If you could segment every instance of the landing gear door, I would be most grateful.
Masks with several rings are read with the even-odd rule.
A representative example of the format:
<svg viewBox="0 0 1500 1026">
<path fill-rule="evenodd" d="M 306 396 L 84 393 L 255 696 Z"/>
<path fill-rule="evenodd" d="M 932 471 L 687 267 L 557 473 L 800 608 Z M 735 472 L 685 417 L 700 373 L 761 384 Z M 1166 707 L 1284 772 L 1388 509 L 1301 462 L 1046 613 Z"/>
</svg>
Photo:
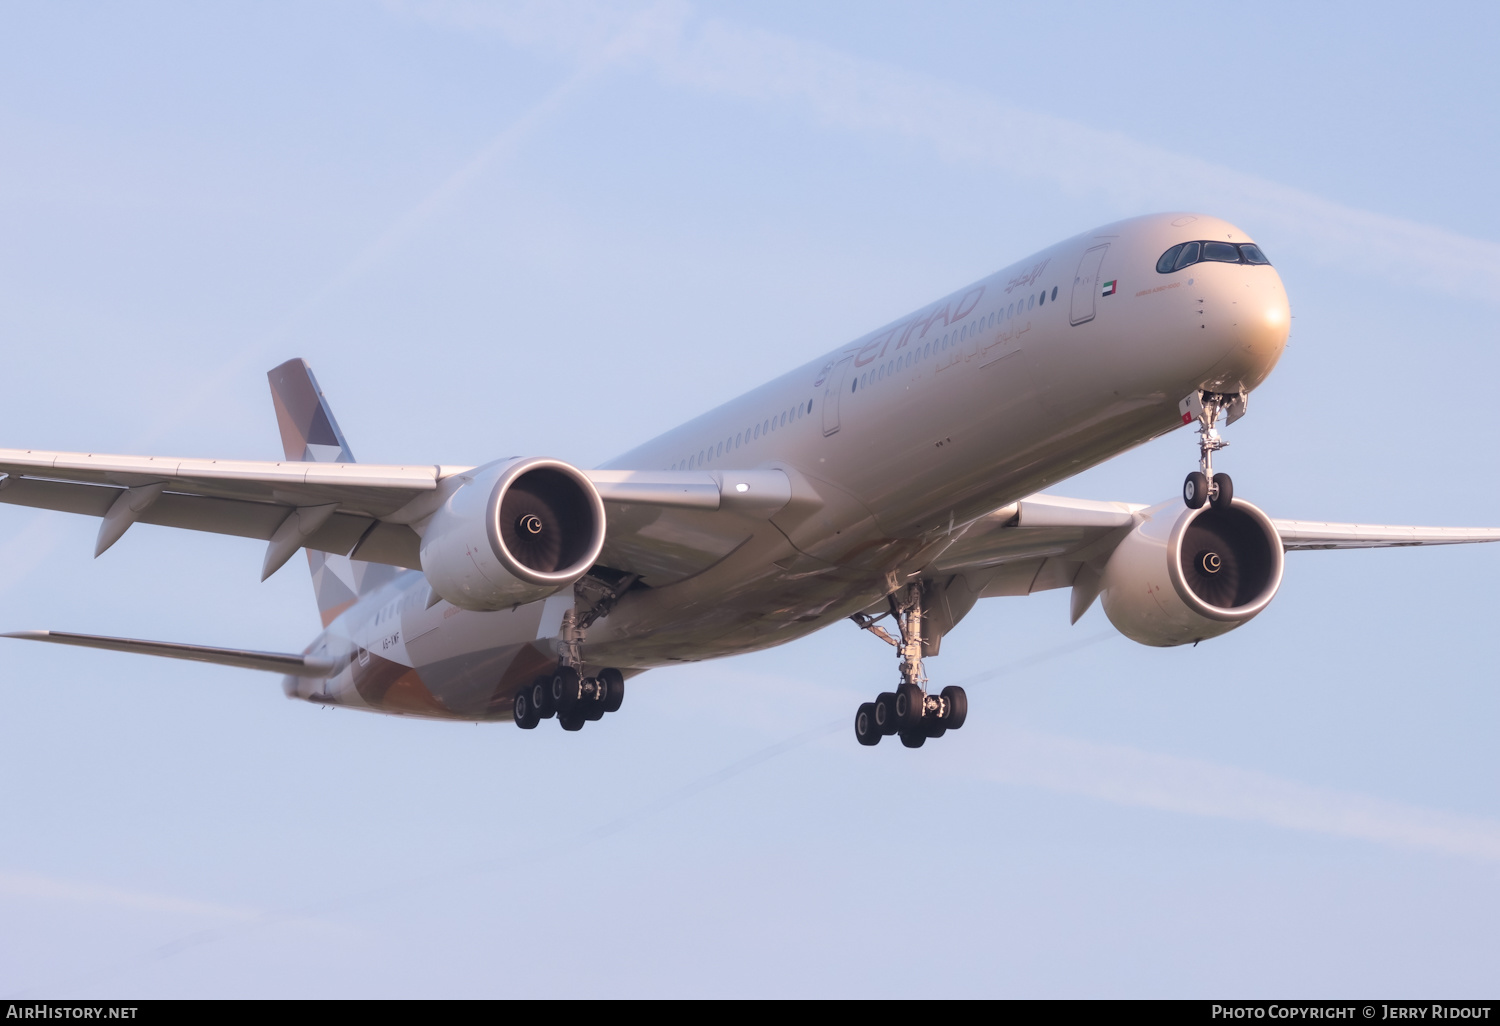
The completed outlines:
<svg viewBox="0 0 1500 1026">
<path fill-rule="evenodd" d="M 823 435 L 829 436 L 837 432 L 840 426 L 840 400 L 844 390 L 843 386 L 853 359 L 851 355 L 840 361 L 837 365 L 830 369 L 826 377 L 822 408 L 823 426 Z"/>
<path fill-rule="evenodd" d="M 1108 243 L 1088 249 L 1081 260 L 1076 273 L 1072 291 L 1070 315 L 1070 324 L 1076 326 L 1092 320 L 1095 315 L 1095 305 L 1100 289 L 1099 273 L 1103 259 L 1109 247 Z"/>
</svg>

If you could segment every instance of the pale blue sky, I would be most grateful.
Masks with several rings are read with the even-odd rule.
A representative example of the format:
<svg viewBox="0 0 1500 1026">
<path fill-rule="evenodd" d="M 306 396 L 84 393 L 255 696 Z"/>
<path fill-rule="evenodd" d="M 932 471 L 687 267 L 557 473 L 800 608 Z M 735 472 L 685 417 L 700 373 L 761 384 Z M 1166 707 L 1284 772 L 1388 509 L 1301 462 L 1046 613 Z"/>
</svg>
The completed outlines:
<svg viewBox="0 0 1500 1026">
<path fill-rule="evenodd" d="M 296 354 L 312 362 L 358 457 L 386 462 L 467 463 L 527 453 L 593 464 L 839 343 L 1051 242 L 1124 215 L 1187 207 L 1230 218 L 1256 237 L 1284 277 L 1295 317 L 1291 347 L 1220 458 L 1242 494 L 1277 516 L 1460 525 L 1500 525 L 1489 418 L 1500 279 L 1494 7 L 1472 5 L 702 4 L 341 4 L 8 4 L 0 14 L 0 337 L 8 360 L 0 429 L 4 446 L 260 458 L 280 456 L 264 370 Z M 1069 628 L 1065 592 L 981 603 L 928 666 L 935 683 L 969 682 L 970 724 L 918 752 L 853 743 L 852 709 L 893 679 L 889 649 L 847 624 L 776 651 L 642 676 L 619 714 L 580 733 L 405 721 L 286 702 L 274 676 L 5 642 L 0 788 L 0 994 L 150 996 L 893 995 L 1494 995 L 1500 961 L 1500 713 L 1493 639 L 1500 551 L 1482 548 L 1293 554 L 1281 596 L 1251 625 L 1197 649 L 1151 651 L 1117 637 L 1097 609 Z M 141 526 L 96 562 L 93 521 L 0 506 L 0 623 L 296 651 L 317 629 L 300 560 L 258 585 L 259 545 Z M 1196 450 L 1180 432 L 1068 483 L 1066 494 L 1150 502 L 1173 494 Z"/>
</svg>

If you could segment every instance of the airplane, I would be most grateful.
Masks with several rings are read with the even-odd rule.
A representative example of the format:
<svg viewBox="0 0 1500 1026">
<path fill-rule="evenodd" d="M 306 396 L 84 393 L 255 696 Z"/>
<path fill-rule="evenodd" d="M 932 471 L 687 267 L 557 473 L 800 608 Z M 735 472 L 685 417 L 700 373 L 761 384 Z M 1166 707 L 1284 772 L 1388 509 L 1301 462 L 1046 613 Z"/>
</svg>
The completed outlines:
<svg viewBox="0 0 1500 1026">
<path fill-rule="evenodd" d="M 819 357 L 590 471 L 551 457 L 507 457 L 479 466 L 358 464 L 309 366 L 295 358 L 268 372 L 286 460 L 260 462 L 0 449 L 0 502 L 101 517 L 96 557 L 139 522 L 264 540 L 263 580 L 305 549 L 324 629 L 302 653 L 279 653 L 49 631 L 20 631 L 5 636 L 280 672 L 288 697 L 336 707 L 464 721 L 510 721 L 528 731 L 550 717 L 571 732 L 622 707 L 626 681 L 650 668 L 761 650 L 848 620 L 895 648 L 895 685 L 857 708 L 854 735 L 865 746 L 895 735 L 910 749 L 964 726 L 969 706 L 962 687 L 931 688 L 923 665 L 980 599 L 1070 588 L 1074 624 L 1098 599 L 1114 628 L 1145 646 L 1196 644 L 1245 625 L 1276 597 L 1288 551 L 1500 541 L 1500 529 L 1356 525 L 1275 519 L 1241 497 L 1212 460 L 1225 443 L 1217 429 L 1246 415 L 1249 395 L 1274 369 L 1289 337 L 1290 308 L 1281 278 L 1253 239 L 1233 224 L 1204 214 L 1166 213 L 1120 221 L 1056 244 Z M 1179 495 L 1153 505 L 1059 497 L 1043 490 L 1135 446 L 1196 423 L 1198 458 Z"/>
</svg>

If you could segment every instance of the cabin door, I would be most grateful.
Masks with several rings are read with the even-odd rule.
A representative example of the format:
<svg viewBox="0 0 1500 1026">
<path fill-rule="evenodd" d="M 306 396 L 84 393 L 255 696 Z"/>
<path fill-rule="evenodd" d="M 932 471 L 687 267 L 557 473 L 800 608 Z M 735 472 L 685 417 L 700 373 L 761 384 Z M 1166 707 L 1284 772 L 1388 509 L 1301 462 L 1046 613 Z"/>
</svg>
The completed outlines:
<svg viewBox="0 0 1500 1026">
<path fill-rule="evenodd" d="M 1072 291 L 1070 317 L 1070 323 L 1076 326 L 1092 320 L 1095 315 L 1095 305 L 1100 289 L 1099 273 L 1103 259 L 1109 247 L 1108 243 L 1088 249 L 1081 260 L 1076 273 Z"/>
<path fill-rule="evenodd" d="M 843 386 L 850 366 L 853 360 L 852 356 L 843 359 L 830 371 L 826 380 L 822 414 L 823 418 L 823 434 L 829 436 L 838 431 L 840 426 L 840 399 L 845 390 Z"/>
</svg>

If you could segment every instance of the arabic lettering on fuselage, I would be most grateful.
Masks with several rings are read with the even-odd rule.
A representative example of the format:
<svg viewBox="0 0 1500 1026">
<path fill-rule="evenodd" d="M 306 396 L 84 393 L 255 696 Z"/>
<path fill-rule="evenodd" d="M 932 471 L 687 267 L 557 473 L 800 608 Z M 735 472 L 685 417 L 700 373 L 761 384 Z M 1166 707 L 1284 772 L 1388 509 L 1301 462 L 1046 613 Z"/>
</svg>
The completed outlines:
<svg viewBox="0 0 1500 1026">
<path fill-rule="evenodd" d="M 1016 276 L 1009 280 L 1004 290 L 1008 296 L 1016 288 L 1032 286 L 1044 271 L 1050 262 L 1050 258 L 1046 258 L 1035 265 L 1028 273 Z"/>
</svg>

